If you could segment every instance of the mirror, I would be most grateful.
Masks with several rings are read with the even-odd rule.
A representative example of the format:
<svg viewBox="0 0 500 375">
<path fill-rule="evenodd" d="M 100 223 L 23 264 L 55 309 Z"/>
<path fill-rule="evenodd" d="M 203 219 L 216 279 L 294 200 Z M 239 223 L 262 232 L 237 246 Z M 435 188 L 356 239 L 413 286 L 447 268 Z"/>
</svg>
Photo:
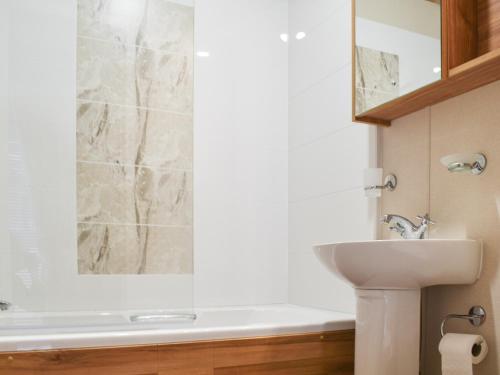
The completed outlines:
<svg viewBox="0 0 500 375">
<path fill-rule="evenodd" d="M 355 0 L 355 40 L 354 53 L 355 75 L 354 79 L 355 89 L 355 115 L 363 114 L 372 109 L 441 79 L 441 7 L 440 0 Z"/>
</svg>

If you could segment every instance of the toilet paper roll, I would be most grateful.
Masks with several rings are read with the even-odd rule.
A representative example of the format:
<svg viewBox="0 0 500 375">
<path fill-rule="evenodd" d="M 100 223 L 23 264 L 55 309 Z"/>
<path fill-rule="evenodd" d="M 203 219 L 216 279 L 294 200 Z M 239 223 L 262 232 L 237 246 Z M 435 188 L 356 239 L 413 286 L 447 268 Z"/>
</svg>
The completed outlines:
<svg viewBox="0 0 500 375">
<path fill-rule="evenodd" d="M 439 344 L 439 348 L 442 358 L 442 375 L 473 375 L 473 365 L 481 363 L 488 353 L 488 347 L 486 342 L 483 337 L 479 335 L 457 334 L 449 333 L 444 336 Z"/>
</svg>

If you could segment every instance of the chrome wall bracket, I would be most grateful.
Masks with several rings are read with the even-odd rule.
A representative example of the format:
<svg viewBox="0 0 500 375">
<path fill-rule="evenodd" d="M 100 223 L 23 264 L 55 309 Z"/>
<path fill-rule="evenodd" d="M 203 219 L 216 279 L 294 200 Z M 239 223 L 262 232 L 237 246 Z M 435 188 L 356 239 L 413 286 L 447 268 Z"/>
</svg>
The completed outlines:
<svg viewBox="0 0 500 375">
<path fill-rule="evenodd" d="M 446 316 L 443 320 L 441 324 L 441 336 L 444 337 L 445 333 L 445 326 L 448 320 L 453 319 L 458 319 L 469 320 L 470 324 L 476 327 L 480 326 L 485 322 L 486 318 L 486 313 L 485 309 L 481 306 L 473 306 L 469 311 L 468 315 L 454 314 L 450 314 Z"/>
<path fill-rule="evenodd" d="M 394 174 L 390 174 L 385 178 L 384 185 L 373 185 L 364 187 L 365 191 L 376 190 L 384 190 L 393 191 L 396 189 L 397 185 L 397 178 Z"/>
<path fill-rule="evenodd" d="M 0 311 L 5 311 L 7 310 L 11 307 L 11 303 L 8 302 L 3 300 L 0 300 Z"/>
<path fill-rule="evenodd" d="M 449 172 L 456 173 L 468 173 L 474 175 L 478 175 L 482 174 L 485 170 L 487 165 L 487 159 L 485 155 L 480 153 L 476 153 L 474 154 L 454 154 L 446 156 L 441 159 L 441 163 L 447 168 Z"/>
</svg>

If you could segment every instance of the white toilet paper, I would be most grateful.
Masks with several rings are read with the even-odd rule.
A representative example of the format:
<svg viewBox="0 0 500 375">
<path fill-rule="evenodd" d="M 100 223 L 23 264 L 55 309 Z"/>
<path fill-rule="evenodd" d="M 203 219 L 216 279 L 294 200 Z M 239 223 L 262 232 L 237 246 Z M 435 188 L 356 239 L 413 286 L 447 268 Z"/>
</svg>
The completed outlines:
<svg viewBox="0 0 500 375">
<path fill-rule="evenodd" d="M 442 358 L 442 375 L 473 375 L 473 365 L 478 364 L 483 361 L 486 356 L 488 351 L 488 347 L 483 337 L 479 335 L 457 334 L 449 333 L 444 336 L 439 344 L 439 348 Z M 481 349 L 479 353 L 473 353 L 474 345 L 480 345 Z"/>
</svg>

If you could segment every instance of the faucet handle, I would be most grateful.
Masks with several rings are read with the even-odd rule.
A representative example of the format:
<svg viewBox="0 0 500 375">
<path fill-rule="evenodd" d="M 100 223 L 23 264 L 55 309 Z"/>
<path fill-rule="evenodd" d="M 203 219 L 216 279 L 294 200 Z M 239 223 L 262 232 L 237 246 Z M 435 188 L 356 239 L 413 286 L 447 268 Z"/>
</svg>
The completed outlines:
<svg viewBox="0 0 500 375">
<path fill-rule="evenodd" d="M 421 224 L 424 225 L 424 224 L 426 225 L 430 224 L 432 225 L 437 223 L 435 222 L 430 218 L 429 214 L 425 214 L 424 216 L 420 216 L 420 215 L 416 217 L 416 218 L 421 220 Z"/>
</svg>

